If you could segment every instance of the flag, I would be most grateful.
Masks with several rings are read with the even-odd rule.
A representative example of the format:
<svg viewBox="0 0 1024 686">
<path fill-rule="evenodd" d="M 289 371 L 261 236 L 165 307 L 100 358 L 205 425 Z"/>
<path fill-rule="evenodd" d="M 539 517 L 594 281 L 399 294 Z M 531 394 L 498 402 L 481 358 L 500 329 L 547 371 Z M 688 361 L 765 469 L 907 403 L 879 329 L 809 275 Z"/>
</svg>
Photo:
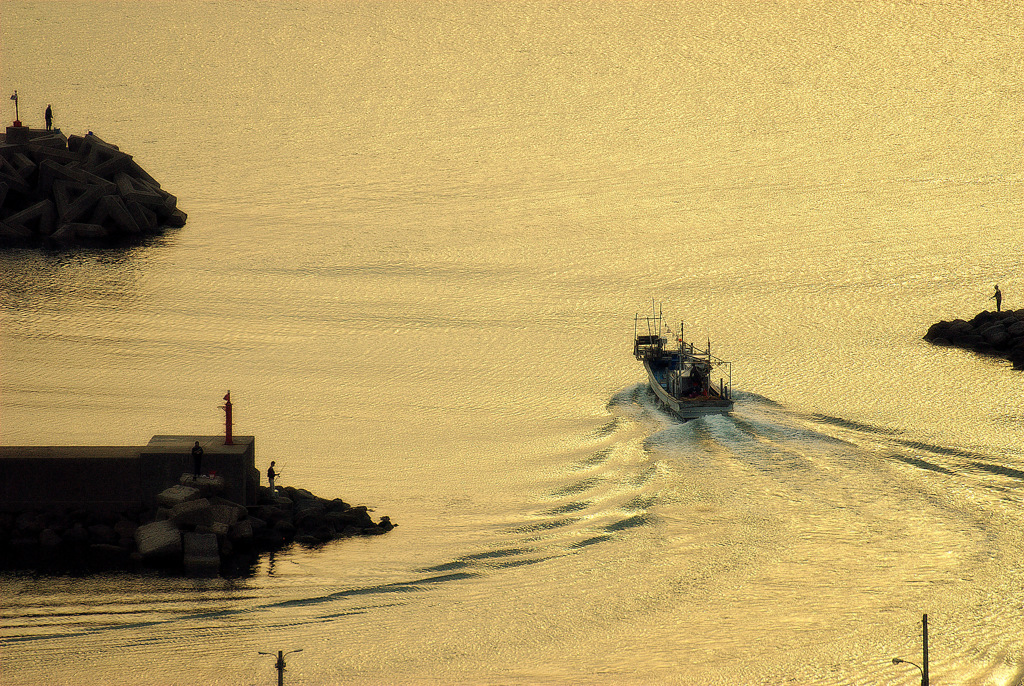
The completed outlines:
<svg viewBox="0 0 1024 686">
<path fill-rule="evenodd" d="M 18 100 L 18 95 L 16 91 L 15 92 L 10 99 L 15 101 L 16 103 Z"/>
</svg>

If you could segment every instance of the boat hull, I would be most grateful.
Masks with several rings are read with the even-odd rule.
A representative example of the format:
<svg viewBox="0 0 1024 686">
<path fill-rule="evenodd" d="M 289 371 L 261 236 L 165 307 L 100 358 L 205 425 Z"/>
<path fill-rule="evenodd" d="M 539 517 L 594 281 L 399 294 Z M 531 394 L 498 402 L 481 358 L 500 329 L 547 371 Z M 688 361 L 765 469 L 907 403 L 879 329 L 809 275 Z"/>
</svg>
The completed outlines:
<svg viewBox="0 0 1024 686">
<path fill-rule="evenodd" d="M 677 398 L 671 395 L 664 387 L 649 362 L 644 360 L 644 367 L 647 373 L 650 386 L 661 404 L 673 414 L 681 419 L 686 420 L 712 415 L 729 414 L 733 409 L 734 401 L 711 396 L 692 398 Z"/>
</svg>

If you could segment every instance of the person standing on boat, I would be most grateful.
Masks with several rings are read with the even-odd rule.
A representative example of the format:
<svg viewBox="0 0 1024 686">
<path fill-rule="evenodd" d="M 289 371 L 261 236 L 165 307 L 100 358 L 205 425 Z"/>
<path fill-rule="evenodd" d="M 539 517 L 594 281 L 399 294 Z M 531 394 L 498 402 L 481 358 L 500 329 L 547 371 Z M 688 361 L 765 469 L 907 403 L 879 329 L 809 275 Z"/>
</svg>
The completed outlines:
<svg viewBox="0 0 1024 686">
<path fill-rule="evenodd" d="M 275 461 L 272 461 L 267 471 L 267 475 L 269 483 L 269 487 L 271 495 L 275 495 L 275 481 L 277 474 L 275 467 Z"/>
<path fill-rule="evenodd" d="M 996 300 L 997 312 L 1001 312 L 1001 306 L 1002 294 L 997 283 L 995 286 L 995 293 L 990 299 Z"/>
</svg>

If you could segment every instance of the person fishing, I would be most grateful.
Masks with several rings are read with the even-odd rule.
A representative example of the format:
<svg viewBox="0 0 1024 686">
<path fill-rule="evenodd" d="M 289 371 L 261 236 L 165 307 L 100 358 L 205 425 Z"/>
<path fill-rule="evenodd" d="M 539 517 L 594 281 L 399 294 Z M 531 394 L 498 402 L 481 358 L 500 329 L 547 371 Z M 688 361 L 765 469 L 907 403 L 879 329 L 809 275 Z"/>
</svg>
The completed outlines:
<svg viewBox="0 0 1024 686">
<path fill-rule="evenodd" d="M 990 299 L 994 299 L 996 302 L 997 312 L 1001 312 L 1001 306 L 1002 294 L 999 288 L 998 284 L 996 284 L 994 293 Z"/>
<path fill-rule="evenodd" d="M 267 471 L 267 475 L 269 483 L 269 488 L 271 495 L 275 494 L 275 480 L 278 474 L 275 468 L 276 461 L 272 461 Z"/>
</svg>

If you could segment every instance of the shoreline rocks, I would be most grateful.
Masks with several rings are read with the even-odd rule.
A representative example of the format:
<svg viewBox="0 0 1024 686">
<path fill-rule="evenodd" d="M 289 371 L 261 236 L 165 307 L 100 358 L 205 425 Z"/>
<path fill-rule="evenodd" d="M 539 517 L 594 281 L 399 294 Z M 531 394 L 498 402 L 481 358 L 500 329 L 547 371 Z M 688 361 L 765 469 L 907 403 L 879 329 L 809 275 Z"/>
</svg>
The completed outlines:
<svg viewBox="0 0 1024 686">
<path fill-rule="evenodd" d="M 146 236 L 162 233 L 168 227 L 183 227 L 188 216 L 177 207 L 177 199 L 166 191 L 126 153 L 90 132 L 84 136 L 65 137 L 60 131 L 31 130 L 21 127 L 17 141 L 12 141 L 10 129 L 0 145 L 0 247 L 29 246 L 116 245 L 137 242 Z"/>
<path fill-rule="evenodd" d="M 1009 360 L 1015 369 L 1024 370 L 1024 309 L 998 312 L 990 311 L 982 311 L 969 320 L 958 319 L 937 322 L 928 329 L 923 339 L 935 345 L 961 348 L 981 354 L 999 357 Z"/>
<path fill-rule="evenodd" d="M 261 486 L 259 504 L 248 508 L 218 496 L 221 486 L 216 479 L 200 479 L 198 483 L 184 481 L 160 494 L 158 507 L 148 510 L 137 508 L 126 511 L 51 510 L 0 514 L 0 569 L 26 569 L 44 573 L 75 574 L 116 571 L 144 572 L 148 570 L 190 576 L 245 576 L 253 572 L 261 553 L 279 551 L 295 543 L 316 548 L 336 539 L 357 536 L 382 535 L 396 527 L 386 515 L 375 522 L 365 506 L 352 506 L 339 499 L 323 499 L 302 488 L 283 487 L 274 495 Z"/>
</svg>

